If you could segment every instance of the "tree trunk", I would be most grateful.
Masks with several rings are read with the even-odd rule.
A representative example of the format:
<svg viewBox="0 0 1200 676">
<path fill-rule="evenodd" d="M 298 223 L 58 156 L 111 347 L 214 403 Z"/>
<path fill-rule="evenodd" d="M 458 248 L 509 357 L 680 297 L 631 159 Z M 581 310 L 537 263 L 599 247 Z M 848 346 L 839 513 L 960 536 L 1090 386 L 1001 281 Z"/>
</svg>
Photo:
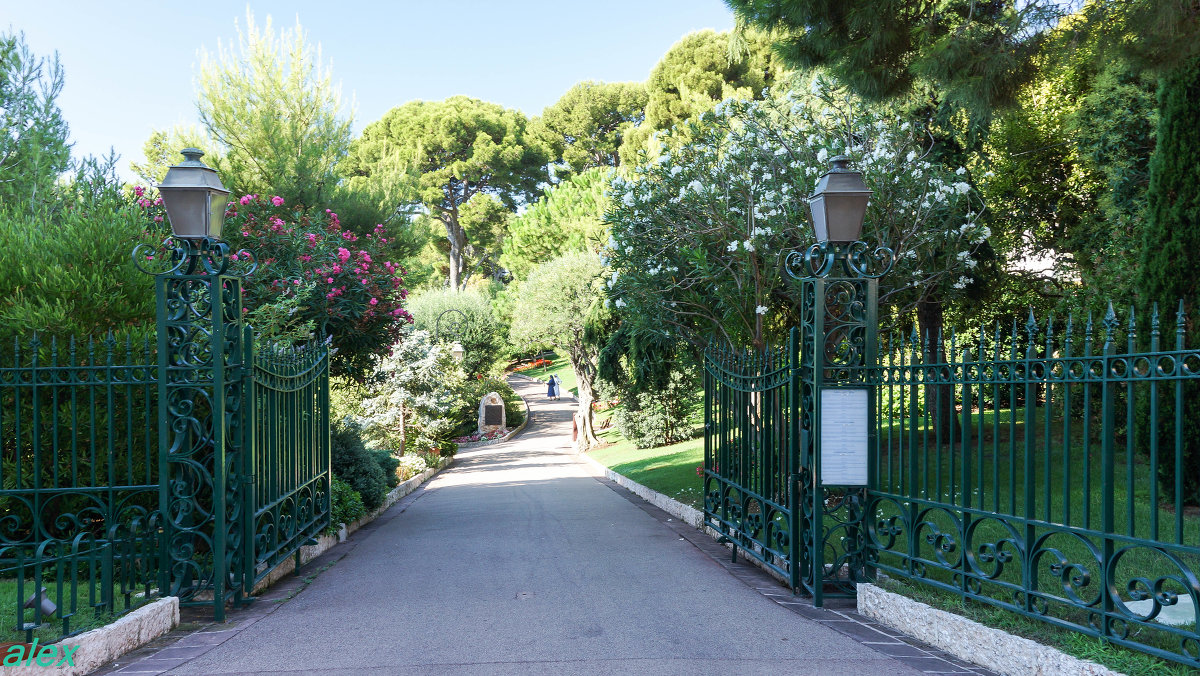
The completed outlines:
<svg viewBox="0 0 1200 676">
<path fill-rule="evenodd" d="M 406 418 L 405 412 L 403 404 L 399 405 L 400 427 L 400 444 L 399 455 L 403 456 L 405 452 L 407 439 L 406 428 L 405 422 Z"/>
<path fill-rule="evenodd" d="M 467 245 L 465 231 L 457 222 L 449 220 L 445 222 L 448 240 L 450 244 L 449 257 L 449 288 L 458 291 L 465 282 L 463 278 L 464 256 Z"/>
<path fill-rule="evenodd" d="M 918 325 L 922 344 L 923 358 L 927 364 L 947 364 L 942 332 L 944 319 L 942 302 L 936 298 L 926 297 L 918 301 L 917 308 Z M 930 411 L 934 429 L 942 435 L 942 439 L 948 441 L 952 430 L 956 435 L 960 432 L 954 404 L 954 385 L 946 384 L 926 385 L 924 391 L 926 409 Z"/>
<path fill-rule="evenodd" d="M 584 353 L 577 354 L 572 349 L 571 360 L 573 370 L 575 374 L 579 391 L 578 406 L 574 417 L 578 434 L 576 442 L 577 450 L 584 451 L 600 443 L 594 428 L 592 404 L 595 399 L 594 384 L 597 369 L 592 359 Z"/>
</svg>

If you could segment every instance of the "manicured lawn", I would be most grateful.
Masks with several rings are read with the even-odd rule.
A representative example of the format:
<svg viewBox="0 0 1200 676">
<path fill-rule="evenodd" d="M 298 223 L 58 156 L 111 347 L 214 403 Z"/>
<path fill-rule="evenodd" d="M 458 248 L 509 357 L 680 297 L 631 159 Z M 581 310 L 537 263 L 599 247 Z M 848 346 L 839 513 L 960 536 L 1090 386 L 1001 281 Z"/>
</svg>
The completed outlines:
<svg viewBox="0 0 1200 676">
<path fill-rule="evenodd" d="M 683 503 L 699 509 L 703 507 L 702 482 L 695 469 L 703 464 L 703 438 L 699 437 L 672 445 L 650 449 L 638 449 L 630 442 L 624 439 L 614 426 L 600 432 L 600 439 L 610 445 L 589 451 L 588 455 L 605 466 L 626 477 Z M 606 419 L 608 415 L 601 413 L 596 416 L 597 424 Z"/>
<path fill-rule="evenodd" d="M 562 382 L 563 390 L 569 390 L 573 395 L 578 396 L 578 388 L 575 375 L 568 358 L 564 356 L 560 356 L 555 353 L 550 353 L 544 358 L 551 359 L 553 363 L 549 366 L 520 371 L 521 374 L 547 382 L 552 375 L 558 375 Z"/>
</svg>

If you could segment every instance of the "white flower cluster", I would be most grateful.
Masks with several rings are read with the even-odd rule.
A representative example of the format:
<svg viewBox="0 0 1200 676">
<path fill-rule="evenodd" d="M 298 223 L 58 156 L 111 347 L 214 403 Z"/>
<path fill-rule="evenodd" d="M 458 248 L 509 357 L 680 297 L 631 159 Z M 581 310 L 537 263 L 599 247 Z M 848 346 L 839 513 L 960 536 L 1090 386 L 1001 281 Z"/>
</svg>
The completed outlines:
<svg viewBox="0 0 1200 676">
<path fill-rule="evenodd" d="M 947 168 L 931 162 L 924 131 L 902 120 L 885 117 L 852 99 L 831 82 L 818 78 L 812 93 L 797 91 L 759 101 L 726 100 L 683 135 L 670 130 L 662 135 L 663 151 L 633 167 L 631 180 L 615 178 L 610 182 L 615 209 L 609 216 L 614 234 L 607 247 L 613 272 L 607 282 L 614 305 L 651 313 L 675 312 L 676 302 L 693 313 L 711 311 L 710 321 L 727 322 L 728 316 L 760 317 L 770 310 L 757 299 L 772 297 L 781 283 L 781 256 L 767 255 L 803 247 L 806 228 L 796 228 L 807 195 L 833 154 L 847 154 L 874 193 L 868 207 L 863 239 L 889 245 L 899 257 L 896 267 L 881 284 L 893 289 L 938 286 L 961 290 L 971 283 L 970 270 L 979 264 L 974 252 L 991 233 L 979 221 L 980 204 L 965 167 Z M 753 266 L 731 255 L 740 250 L 754 254 Z"/>
</svg>

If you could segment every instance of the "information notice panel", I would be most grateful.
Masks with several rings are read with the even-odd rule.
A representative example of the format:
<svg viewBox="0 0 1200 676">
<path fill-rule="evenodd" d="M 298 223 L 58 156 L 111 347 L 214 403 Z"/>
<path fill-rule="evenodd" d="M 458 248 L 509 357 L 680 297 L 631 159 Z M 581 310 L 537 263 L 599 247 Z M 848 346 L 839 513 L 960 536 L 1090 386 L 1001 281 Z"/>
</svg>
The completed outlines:
<svg viewBox="0 0 1200 676">
<path fill-rule="evenodd" d="M 845 486 L 865 486 L 868 482 L 868 390 L 864 388 L 829 388 L 821 390 L 819 442 L 820 456 L 820 481 L 822 485 Z"/>
</svg>

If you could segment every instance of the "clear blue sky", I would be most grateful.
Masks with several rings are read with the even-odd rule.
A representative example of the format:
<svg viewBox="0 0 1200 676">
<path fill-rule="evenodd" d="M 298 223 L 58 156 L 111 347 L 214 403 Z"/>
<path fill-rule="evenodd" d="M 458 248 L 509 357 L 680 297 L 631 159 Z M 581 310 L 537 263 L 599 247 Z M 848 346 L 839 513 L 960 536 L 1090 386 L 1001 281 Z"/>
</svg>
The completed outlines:
<svg viewBox="0 0 1200 676">
<path fill-rule="evenodd" d="M 721 0 L 606 0 L 602 2 L 497 0 L 340 2 L 184 2 L 176 0 L 138 3 L 114 1 L 0 0 L 0 30 L 24 31 L 29 46 L 39 56 L 58 51 L 65 73 L 65 88 L 58 101 L 70 126 L 75 156 L 118 151 L 122 176 L 132 179 L 128 161 L 141 159 L 141 148 L 152 129 L 196 123 L 195 86 L 201 47 L 212 53 L 236 39 L 235 21 L 244 26 L 248 6 L 260 26 L 270 14 L 276 27 L 292 27 L 298 18 L 312 43 L 319 43 L 346 100 L 355 102 L 354 128 L 357 132 L 395 106 L 413 99 L 437 100 L 462 93 L 537 115 L 577 81 L 643 81 L 666 50 L 686 33 L 705 28 L 725 30 L 733 26 L 733 15 Z"/>
</svg>

